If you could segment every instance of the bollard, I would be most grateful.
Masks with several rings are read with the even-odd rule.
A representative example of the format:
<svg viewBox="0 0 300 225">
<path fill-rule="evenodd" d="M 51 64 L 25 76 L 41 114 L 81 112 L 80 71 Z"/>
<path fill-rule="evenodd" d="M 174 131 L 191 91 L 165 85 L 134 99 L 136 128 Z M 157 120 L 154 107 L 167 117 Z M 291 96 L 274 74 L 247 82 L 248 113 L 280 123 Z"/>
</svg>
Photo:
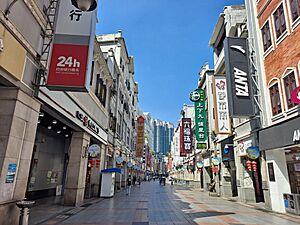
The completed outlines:
<svg viewBox="0 0 300 225">
<path fill-rule="evenodd" d="M 23 200 L 16 203 L 16 204 L 18 208 L 20 208 L 19 225 L 28 225 L 29 219 L 29 210 L 35 203 L 35 201 L 29 201 Z"/>
</svg>

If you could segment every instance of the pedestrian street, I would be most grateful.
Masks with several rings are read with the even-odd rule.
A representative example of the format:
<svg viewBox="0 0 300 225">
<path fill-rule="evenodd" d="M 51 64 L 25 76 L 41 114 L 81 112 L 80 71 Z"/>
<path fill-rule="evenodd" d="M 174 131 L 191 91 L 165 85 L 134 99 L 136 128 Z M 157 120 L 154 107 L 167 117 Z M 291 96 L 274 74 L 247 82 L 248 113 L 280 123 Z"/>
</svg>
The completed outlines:
<svg viewBox="0 0 300 225">
<path fill-rule="evenodd" d="M 161 185 L 157 182 L 150 181 L 148 182 L 142 182 L 141 186 L 136 185 L 132 188 L 130 196 L 124 190 L 118 193 L 112 198 L 105 198 L 93 204 L 87 204 L 83 207 L 72 209 L 73 212 L 78 212 L 72 215 L 68 211 L 63 214 L 57 215 L 48 220 L 39 224 L 48 225 L 52 224 L 73 225 L 154 225 L 187 225 L 191 224 L 212 225 L 229 225 L 233 224 L 240 225 L 293 225 L 300 224 L 300 218 L 286 214 L 277 214 L 273 212 L 268 212 L 264 210 L 258 210 L 237 202 L 233 202 L 216 196 L 209 196 L 207 192 L 203 192 L 199 190 L 195 190 L 182 186 L 166 184 L 166 186 Z"/>
</svg>

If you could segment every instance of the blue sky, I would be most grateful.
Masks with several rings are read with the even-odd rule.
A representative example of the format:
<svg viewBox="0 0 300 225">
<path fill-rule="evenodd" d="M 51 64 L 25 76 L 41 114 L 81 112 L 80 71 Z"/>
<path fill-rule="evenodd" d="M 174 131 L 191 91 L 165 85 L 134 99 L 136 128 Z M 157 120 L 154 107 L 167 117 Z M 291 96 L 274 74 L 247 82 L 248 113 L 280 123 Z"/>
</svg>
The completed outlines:
<svg viewBox="0 0 300 225">
<path fill-rule="evenodd" d="M 150 112 L 154 118 L 172 122 L 176 124 L 180 116 L 180 111 L 184 103 L 191 104 L 189 100 L 189 93 L 197 87 L 198 73 L 202 65 L 207 61 L 212 68 L 213 59 L 212 50 L 208 45 L 208 43 L 217 20 L 225 5 L 230 5 L 243 4 L 244 0 L 99 0 L 98 14 L 99 22 L 97 26 L 97 34 L 115 33 L 121 29 L 127 45 L 128 53 L 135 57 L 135 79 L 139 84 L 139 105 L 144 112 Z"/>
</svg>

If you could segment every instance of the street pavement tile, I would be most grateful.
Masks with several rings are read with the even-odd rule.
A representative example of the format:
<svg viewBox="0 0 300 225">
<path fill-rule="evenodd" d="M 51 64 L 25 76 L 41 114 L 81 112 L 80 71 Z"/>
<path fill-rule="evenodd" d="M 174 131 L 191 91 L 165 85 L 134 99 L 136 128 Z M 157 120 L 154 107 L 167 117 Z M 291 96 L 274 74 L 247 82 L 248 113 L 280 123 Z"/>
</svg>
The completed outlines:
<svg viewBox="0 0 300 225">
<path fill-rule="evenodd" d="M 45 221 L 44 225 L 60 224 L 63 225 L 155 225 L 194 225 L 198 224 L 203 225 L 293 225 L 300 224 L 300 218 L 291 218 L 287 215 L 279 215 L 275 213 L 260 211 L 254 208 L 250 208 L 237 202 L 229 201 L 219 197 L 208 196 L 207 193 L 182 187 L 172 186 L 168 185 L 164 186 L 160 186 L 157 182 L 145 182 L 139 187 L 133 187 L 131 195 L 127 197 L 124 191 L 117 193 L 113 198 L 105 199 L 83 208 L 71 210 L 68 214 L 63 213 L 59 215 L 62 219 L 59 221 L 55 219 Z"/>
</svg>

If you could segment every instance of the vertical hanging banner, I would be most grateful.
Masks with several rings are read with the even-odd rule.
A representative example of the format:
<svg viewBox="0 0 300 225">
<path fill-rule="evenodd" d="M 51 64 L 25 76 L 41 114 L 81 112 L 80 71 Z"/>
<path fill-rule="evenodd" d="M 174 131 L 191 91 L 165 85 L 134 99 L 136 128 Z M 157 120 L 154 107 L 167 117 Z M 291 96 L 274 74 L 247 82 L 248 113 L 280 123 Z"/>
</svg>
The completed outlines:
<svg viewBox="0 0 300 225">
<path fill-rule="evenodd" d="M 216 133 L 223 134 L 229 134 L 231 130 L 230 127 L 230 121 L 228 109 L 228 102 L 227 89 L 227 85 L 225 76 L 219 75 L 221 76 L 215 75 L 214 78 L 214 86 L 215 84 L 214 90 L 215 92 L 216 110 L 217 126 Z"/>
<path fill-rule="evenodd" d="M 191 118 L 182 118 L 182 129 L 183 127 L 182 134 L 183 141 L 182 142 L 183 147 L 183 151 L 187 154 L 191 154 L 192 152 L 192 127 Z"/>
<path fill-rule="evenodd" d="M 144 121 L 145 121 L 144 117 L 140 116 L 137 120 L 137 132 L 136 149 L 136 157 L 143 157 L 144 149 Z"/>
<path fill-rule="evenodd" d="M 91 12 L 84 12 L 73 6 L 71 0 L 60 1 L 58 10 L 56 26 L 48 75 L 47 82 L 47 87 L 51 90 L 78 91 L 88 91 L 89 89 L 92 62 L 93 58 L 93 50 L 95 34 L 96 16 L 96 10 Z"/>
<path fill-rule="evenodd" d="M 249 66 L 249 54 L 247 42 L 247 38 L 237 38 L 227 37 L 224 41 L 224 51 L 226 72 L 227 88 L 229 102 L 228 103 L 229 107 L 229 111 L 230 117 L 246 117 L 253 116 L 254 114 L 253 98 L 251 80 Z"/>
<path fill-rule="evenodd" d="M 195 112 L 196 136 L 196 140 L 199 142 L 205 142 L 207 139 L 207 123 L 206 119 L 205 100 L 205 94 L 203 89 L 196 89 L 195 91 L 191 92 L 190 96 L 190 100 L 194 102 L 195 104 Z"/>
<path fill-rule="evenodd" d="M 181 120 L 180 129 L 180 157 L 186 157 L 187 155 L 187 154 L 183 147 L 183 124 Z"/>
</svg>

